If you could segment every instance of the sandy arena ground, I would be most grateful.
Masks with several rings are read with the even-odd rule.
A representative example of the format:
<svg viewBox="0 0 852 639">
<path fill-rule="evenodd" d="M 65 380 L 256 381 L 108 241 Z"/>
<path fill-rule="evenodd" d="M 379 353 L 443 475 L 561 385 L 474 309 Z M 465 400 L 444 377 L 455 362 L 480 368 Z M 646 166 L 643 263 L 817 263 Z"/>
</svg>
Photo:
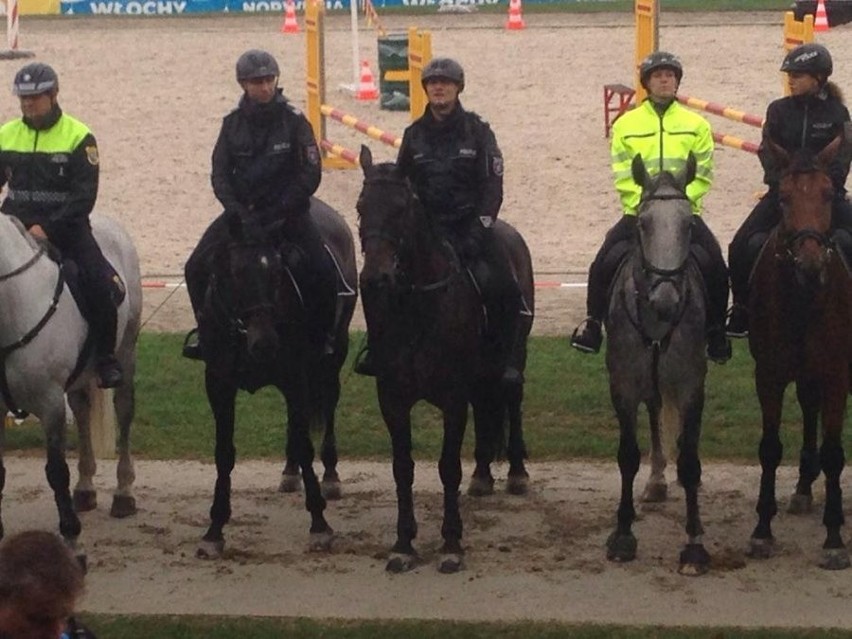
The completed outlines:
<svg viewBox="0 0 852 639">
<path fill-rule="evenodd" d="M 608 564 L 602 552 L 618 496 L 616 464 L 534 464 L 534 493 L 525 500 L 500 495 L 480 501 L 463 499 L 469 570 L 450 578 L 435 573 L 440 501 L 435 464 L 420 464 L 416 487 L 425 562 L 413 575 L 390 577 L 382 570 L 395 523 L 390 464 L 343 462 L 345 501 L 330 505 L 329 520 L 340 536 L 331 555 L 307 554 L 307 518 L 299 498 L 275 493 L 277 466 L 258 462 L 239 462 L 234 477 L 235 502 L 228 557 L 211 563 L 194 560 L 194 544 L 204 531 L 214 475 L 211 466 L 190 462 L 146 462 L 137 464 L 140 515 L 127 521 L 110 521 L 103 508 L 83 518 L 91 568 L 86 610 L 109 612 L 509 619 L 533 618 L 627 623 L 852 626 L 850 575 L 824 572 L 814 566 L 823 533 L 818 514 L 796 519 L 780 514 L 776 528 L 781 556 L 763 564 L 745 559 L 742 552 L 753 524 L 758 472 L 753 467 L 707 464 L 702 498 L 708 547 L 715 558 L 712 574 L 696 581 L 677 576 L 675 568 L 682 534 L 683 502 L 678 490 L 668 505 L 644 509 L 636 528 L 640 558 L 626 566 Z M 237 102 L 233 65 L 240 52 L 254 46 L 274 51 L 282 65 L 285 93 L 300 106 L 304 100 L 304 35 L 280 35 L 280 16 L 162 19 L 98 18 L 23 20 L 21 43 L 60 71 L 62 107 L 89 123 L 99 140 L 103 167 L 99 210 L 122 219 L 137 243 L 148 280 L 179 281 L 185 260 L 206 225 L 220 211 L 209 186 L 210 154 L 222 116 Z M 503 15 L 442 15 L 416 19 L 419 27 L 432 30 L 434 52 L 462 60 L 469 80 L 463 103 L 491 121 L 506 159 L 506 195 L 502 215 L 522 231 L 532 250 L 537 282 L 584 282 L 587 265 L 619 211 L 610 176 L 607 140 L 603 137 L 602 84 L 612 82 L 632 83 L 633 27 L 630 15 L 527 15 L 525 32 L 505 32 Z M 680 92 L 762 115 L 766 104 L 781 93 L 781 14 L 663 15 L 660 46 L 680 54 L 687 69 Z M 761 173 L 755 156 L 719 146 L 716 156 L 716 183 L 706 202 L 706 219 L 725 247 L 761 189 Z M 39 459 L 10 458 L 3 506 L 7 533 L 28 526 L 53 527 L 56 517 Z M 408 117 L 359 102 L 335 87 L 352 81 L 348 17 L 330 17 L 327 41 L 329 103 L 398 134 Z M 536 334 L 566 334 L 583 314 L 583 288 L 539 288 Z M 146 330 L 182 330 L 192 323 L 183 289 L 146 289 Z M 360 172 L 326 172 L 319 194 L 354 223 Z M 835 56 L 839 86 L 852 88 L 852 40 L 848 25 L 819 35 Z M 756 142 L 758 130 L 709 116 L 717 130 Z M 331 122 L 328 136 L 352 149 L 365 140 Z M 104 463 L 98 480 L 105 505 L 114 474 L 112 463 Z M 376 63 L 375 38 L 366 28 L 361 34 L 362 55 Z M 0 73 L 10 81 L 20 62 L 0 60 Z M 383 21 L 392 30 L 404 30 L 409 19 L 390 16 Z M 0 97 L 7 118 L 18 112 L 13 96 Z M 369 141 L 378 159 L 393 159 L 393 150 Z M 787 468 L 778 487 L 783 498 L 793 485 Z M 398 597 L 403 581 L 410 596 Z"/>
</svg>

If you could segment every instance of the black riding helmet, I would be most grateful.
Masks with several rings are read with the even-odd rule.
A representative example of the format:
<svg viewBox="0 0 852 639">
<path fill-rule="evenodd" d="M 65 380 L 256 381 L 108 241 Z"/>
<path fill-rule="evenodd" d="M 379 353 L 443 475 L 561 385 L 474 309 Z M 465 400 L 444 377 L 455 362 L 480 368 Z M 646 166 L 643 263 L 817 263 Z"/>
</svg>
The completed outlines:
<svg viewBox="0 0 852 639">
<path fill-rule="evenodd" d="M 21 68 L 15 76 L 12 89 L 15 96 L 27 96 L 38 95 L 54 91 L 58 91 L 58 76 L 52 67 L 46 64 L 37 62 L 28 64 Z"/>
<path fill-rule="evenodd" d="M 460 94 L 464 89 L 465 81 L 464 70 L 458 62 L 450 58 L 438 57 L 440 58 L 433 58 L 424 68 L 421 75 L 421 81 L 424 87 L 429 79 L 438 78 L 444 78 L 453 82 L 458 85 Z"/>
<path fill-rule="evenodd" d="M 679 59 L 673 54 L 663 51 L 655 51 L 642 60 L 640 64 L 640 83 L 647 90 L 647 82 L 652 72 L 658 69 L 667 68 L 672 70 L 675 74 L 678 85 L 680 84 L 683 74 L 683 68 Z"/>
<path fill-rule="evenodd" d="M 827 48 L 822 45 L 814 43 L 806 43 L 798 46 L 789 52 L 783 60 L 780 70 L 786 73 L 796 72 L 809 74 L 818 77 L 822 76 L 823 80 L 827 79 L 833 72 L 833 61 Z"/>
<path fill-rule="evenodd" d="M 271 54 L 265 51 L 257 49 L 250 49 L 243 53 L 236 62 L 236 78 L 238 82 L 258 78 L 273 76 L 280 76 L 280 71 L 277 62 Z"/>
</svg>

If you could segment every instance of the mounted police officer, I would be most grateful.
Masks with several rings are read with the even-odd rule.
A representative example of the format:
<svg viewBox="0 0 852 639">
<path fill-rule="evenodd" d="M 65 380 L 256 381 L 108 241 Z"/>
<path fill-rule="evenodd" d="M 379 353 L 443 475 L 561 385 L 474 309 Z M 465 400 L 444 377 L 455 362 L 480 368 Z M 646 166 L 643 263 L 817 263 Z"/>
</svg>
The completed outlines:
<svg viewBox="0 0 852 639">
<path fill-rule="evenodd" d="M 503 158 L 490 126 L 476 114 L 465 110 L 458 97 L 465 87 L 465 73 L 458 62 L 449 58 L 434 58 L 422 71 L 422 83 L 427 95 L 428 105 L 423 115 L 405 130 L 397 161 L 400 170 L 412 183 L 415 192 L 442 235 L 448 239 L 462 260 L 477 277 L 488 316 L 490 353 L 497 361 L 505 362 L 514 347 L 518 329 L 521 306 L 520 290 L 510 271 L 508 260 L 492 231 L 503 200 Z M 356 365 L 356 372 L 368 375 L 376 374 L 368 348 Z M 509 384 L 522 383 L 521 373 L 512 366 L 506 366 L 502 381 Z"/>
<path fill-rule="evenodd" d="M 612 128 L 611 156 L 615 183 L 623 208 L 623 216 L 609 231 L 590 268 L 588 280 L 587 303 L 588 318 L 573 332 L 571 343 L 574 348 L 587 353 L 597 353 L 602 345 L 602 323 L 608 310 L 608 293 L 621 258 L 636 238 L 637 208 L 640 202 L 641 188 L 632 178 L 631 164 L 636 154 L 640 155 L 651 176 L 665 170 L 676 173 L 684 168 L 691 153 L 697 162 L 695 179 L 687 185 L 686 194 L 692 205 L 694 216 L 691 239 L 692 252 L 701 271 L 708 293 L 707 326 L 707 354 L 709 359 L 723 364 L 731 355 L 731 346 L 725 335 L 724 325 L 728 294 L 727 269 L 718 243 L 701 216 L 703 199 L 712 184 L 714 145 L 710 125 L 703 117 L 681 106 L 676 99 L 676 93 L 683 76 L 683 66 L 676 56 L 663 51 L 656 51 L 645 58 L 640 65 L 640 82 L 648 93 L 648 98 L 635 108 L 618 118 Z"/>
<path fill-rule="evenodd" d="M 764 170 L 764 180 L 768 189 L 738 230 L 729 247 L 729 260 L 733 303 L 728 324 L 728 336 L 745 337 L 748 333 L 748 280 L 759 253 L 771 231 L 782 220 L 778 191 L 781 174 L 766 143 L 770 141 L 791 153 L 805 149 L 817 154 L 839 135 L 845 135 L 848 146 L 850 135 L 850 116 L 839 88 L 828 80 L 834 70 L 830 52 L 822 45 L 811 43 L 798 46 L 786 54 L 780 69 L 787 74 L 791 95 L 773 101 L 767 108 L 763 129 L 763 136 L 758 155 Z M 834 189 L 832 216 L 833 239 L 840 245 L 848 261 L 852 264 L 852 208 L 846 198 L 845 184 L 850 167 L 848 147 L 836 155 L 829 169 Z"/>
<path fill-rule="evenodd" d="M 22 117 L 7 122 L 0 129 L 0 186 L 7 185 L 7 193 L 0 210 L 19 219 L 34 237 L 51 242 L 65 257 L 74 261 L 79 268 L 86 304 L 85 314 L 94 334 L 97 373 L 101 387 L 110 388 L 123 384 L 123 371 L 114 355 L 117 318 L 116 302 L 121 293 L 111 266 L 107 262 L 93 236 L 89 218 L 97 199 L 99 175 L 99 154 L 95 138 L 86 125 L 62 111 L 57 100 L 59 88 L 58 76 L 51 66 L 41 63 L 30 63 L 19 70 L 13 81 L 13 93 L 19 97 Z"/>
<path fill-rule="evenodd" d="M 296 277 L 303 291 L 306 305 L 313 308 L 315 336 L 327 353 L 331 347 L 329 339 L 336 301 L 336 278 L 319 231 L 309 212 L 310 198 L 319 186 L 321 178 L 320 154 L 309 122 L 301 112 L 287 101 L 278 85 L 279 67 L 273 56 L 266 51 L 251 49 L 241 55 L 236 64 L 236 79 L 244 91 L 237 107 L 225 117 L 212 155 L 212 184 L 215 195 L 225 210 L 207 229 L 185 265 L 185 276 L 193 310 L 197 320 L 203 308 L 211 271 L 210 261 L 216 249 L 227 236 L 228 216 L 237 215 L 247 224 L 266 229 L 273 229 L 281 235 L 277 238 L 293 244 L 296 252 L 284 257 L 288 263 L 297 262 Z M 187 337 L 183 352 L 186 357 L 203 359 L 203 344 L 193 341 L 195 328 Z"/>
</svg>

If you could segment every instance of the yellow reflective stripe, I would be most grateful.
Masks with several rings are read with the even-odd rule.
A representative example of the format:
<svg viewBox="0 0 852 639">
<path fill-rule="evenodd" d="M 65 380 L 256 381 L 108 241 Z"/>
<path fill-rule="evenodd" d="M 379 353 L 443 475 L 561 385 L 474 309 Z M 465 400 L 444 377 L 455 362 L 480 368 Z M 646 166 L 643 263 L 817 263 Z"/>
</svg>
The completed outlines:
<svg viewBox="0 0 852 639">
<path fill-rule="evenodd" d="M 88 127 L 73 117 L 63 114 L 57 123 L 48 130 L 36 131 L 27 126 L 20 117 L 11 121 L 0 127 L 0 151 L 30 153 L 35 152 L 52 153 L 73 151 L 90 132 Z"/>
</svg>

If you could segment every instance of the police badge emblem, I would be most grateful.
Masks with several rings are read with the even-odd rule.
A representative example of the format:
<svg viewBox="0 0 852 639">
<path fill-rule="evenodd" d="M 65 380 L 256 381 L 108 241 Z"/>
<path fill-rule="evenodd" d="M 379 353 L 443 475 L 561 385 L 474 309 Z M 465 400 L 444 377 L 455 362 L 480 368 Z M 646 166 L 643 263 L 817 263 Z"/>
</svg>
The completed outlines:
<svg viewBox="0 0 852 639">
<path fill-rule="evenodd" d="M 492 157 L 492 171 L 494 175 L 498 176 L 502 176 L 504 171 L 503 158 L 498 156 Z"/>
<path fill-rule="evenodd" d="M 316 146 L 312 146 L 307 149 L 307 160 L 311 165 L 315 165 L 319 164 L 320 160 L 319 150 Z"/>
<path fill-rule="evenodd" d="M 96 166 L 99 164 L 99 156 L 98 149 L 95 145 L 85 147 L 87 159 L 91 165 Z"/>
</svg>

